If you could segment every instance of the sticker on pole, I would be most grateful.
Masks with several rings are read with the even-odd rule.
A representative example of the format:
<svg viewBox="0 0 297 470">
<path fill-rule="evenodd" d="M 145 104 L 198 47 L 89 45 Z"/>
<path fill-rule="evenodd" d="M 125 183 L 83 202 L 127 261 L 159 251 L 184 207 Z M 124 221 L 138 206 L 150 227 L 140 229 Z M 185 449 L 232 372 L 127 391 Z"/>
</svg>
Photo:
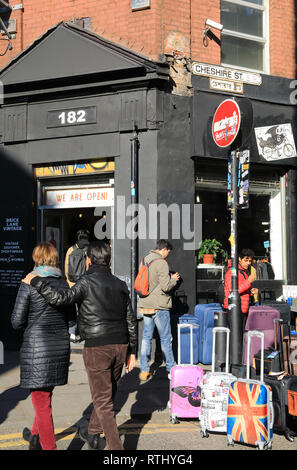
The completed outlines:
<svg viewBox="0 0 297 470">
<path fill-rule="evenodd" d="M 232 144 L 236 137 L 240 128 L 241 118 L 240 109 L 237 103 L 233 100 L 227 99 L 220 104 L 215 113 L 212 124 L 212 135 L 215 142 L 218 146 L 224 148 L 229 146 Z"/>
</svg>

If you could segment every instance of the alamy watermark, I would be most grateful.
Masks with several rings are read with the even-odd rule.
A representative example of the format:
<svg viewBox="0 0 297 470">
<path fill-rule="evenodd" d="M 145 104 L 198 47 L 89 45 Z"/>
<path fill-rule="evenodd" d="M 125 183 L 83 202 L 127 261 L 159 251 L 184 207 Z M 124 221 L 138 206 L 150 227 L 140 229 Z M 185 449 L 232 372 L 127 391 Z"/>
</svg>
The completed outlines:
<svg viewBox="0 0 297 470">
<path fill-rule="evenodd" d="M 101 216 L 111 208 L 96 207 L 93 215 L 101 217 L 96 223 L 94 229 L 94 233 L 97 239 L 112 238 L 121 240 L 126 239 L 154 240 L 158 239 L 183 240 L 183 250 L 196 250 L 202 238 L 202 204 L 181 204 L 173 203 L 168 206 L 165 204 L 150 204 L 146 207 L 141 204 L 126 204 L 126 200 L 125 196 L 116 196 L 115 212 L 112 229 L 111 215 Z"/>
</svg>

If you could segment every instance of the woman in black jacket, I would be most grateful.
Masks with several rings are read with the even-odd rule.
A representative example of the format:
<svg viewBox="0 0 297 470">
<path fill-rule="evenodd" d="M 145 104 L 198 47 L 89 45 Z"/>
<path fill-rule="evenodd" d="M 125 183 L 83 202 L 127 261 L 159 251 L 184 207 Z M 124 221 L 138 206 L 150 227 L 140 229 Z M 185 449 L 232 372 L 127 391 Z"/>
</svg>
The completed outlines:
<svg viewBox="0 0 297 470">
<path fill-rule="evenodd" d="M 18 292 L 11 320 L 14 329 L 24 330 L 22 346 L 20 352 L 20 387 L 29 388 L 35 413 L 35 418 L 31 431 L 26 427 L 23 432 L 23 437 L 30 442 L 29 449 L 56 450 L 56 445 L 52 415 L 51 399 L 54 387 L 67 384 L 70 355 L 70 346 L 68 328 L 68 321 L 70 325 L 75 323 L 75 311 L 73 307 L 58 307 L 52 306 L 32 287 L 22 282 Z M 54 246 L 47 242 L 41 242 L 34 248 L 32 256 L 35 265 L 33 272 L 46 279 L 53 287 L 67 288 L 68 284 L 62 277 L 61 271 L 58 267 L 58 253 Z"/>
</svg>

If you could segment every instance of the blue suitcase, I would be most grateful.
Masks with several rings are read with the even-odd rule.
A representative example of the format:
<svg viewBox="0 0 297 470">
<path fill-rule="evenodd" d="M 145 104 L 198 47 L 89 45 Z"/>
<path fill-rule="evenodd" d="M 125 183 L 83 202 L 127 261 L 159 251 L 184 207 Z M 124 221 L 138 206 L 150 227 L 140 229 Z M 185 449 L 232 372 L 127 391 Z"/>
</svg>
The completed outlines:
<svg viewBox="0 0 297 470">
<path fill-rule="evenodd" d="M 218 303 L 210 303 L 208 304 L 200 304 L 196 305 L 194 311 L 194 315 L 198 318 L 199 330 L 199 362 L 205 364 L 212 364 L 212 343 L 213 339 L 212 334 L 212 330 L 214 326 L 214 312 L 218 311 L 222 311 L 221 305 Z"/>
<path fill-rule="evenodd" d="M 180 337 L 180 343 L 179 352 L 180 356 L 179 360 L 179 364 L 197 364 L 199 360 L 199 328 L 198 319 L 193 315 L 182 315 L 184 316 L 179 317 L 179 323 L 178 325 Z M 192 351 L 192 359 L 191 356 L 191 349 Z"/>
</svg>

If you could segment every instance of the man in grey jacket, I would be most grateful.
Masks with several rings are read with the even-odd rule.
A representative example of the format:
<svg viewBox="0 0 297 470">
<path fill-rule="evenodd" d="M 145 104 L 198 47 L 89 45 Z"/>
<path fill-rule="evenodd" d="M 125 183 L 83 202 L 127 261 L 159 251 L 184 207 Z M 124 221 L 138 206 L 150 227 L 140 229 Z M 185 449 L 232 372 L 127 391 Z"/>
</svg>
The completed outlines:
<svg viewBox="0 0 297 470">
<path fill-rule="evenodd" d="M 139 299 L 139 312 L 143 314 L 144 325 L 143 329 L 140 359 L 141 372 L 139 376 L 141 381 L 147 381 L 152 375 L 149 369 L 149 360 L 151 352 L 151 346 L 154 329 L 156 325 L 158 330 L 161 342 L 161 348 L 165 358 L 166 364 L 166 369 L 169 373 L 172 367 L 176 364 L 173 356 L 170 317 L 169 309 L 173 306 L 170 292 L 177 283 L 180 278 L 178 273 L 170 275 L 168 264 L 166 259 L 173 247 L 168 240 L 161 239 L 157 241 L 155 249 L 150 251 L 145 258 L 145 263 L 151 263 L 149 267 L 149 283 L 150 295 Z"/>
</svg>

